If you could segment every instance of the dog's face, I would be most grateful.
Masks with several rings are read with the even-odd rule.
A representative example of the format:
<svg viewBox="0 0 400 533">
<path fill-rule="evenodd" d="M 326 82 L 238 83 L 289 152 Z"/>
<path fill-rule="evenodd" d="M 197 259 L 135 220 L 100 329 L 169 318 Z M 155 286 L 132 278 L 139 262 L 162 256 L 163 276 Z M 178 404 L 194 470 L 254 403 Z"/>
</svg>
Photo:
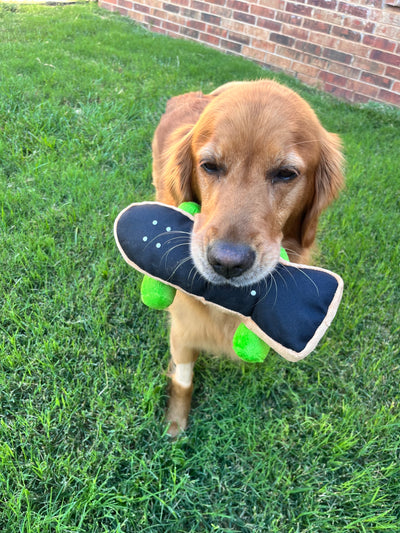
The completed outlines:
<svg viewBox="0 0 400 533">
<path fill-rule="evenodd" d="M 259 82 L 239 85 L 223 91 L 209 103 L 185 140 L 186 148 L 179 157 L 191 160 L 183 165 L 191 176 L 186 179 L 186 197 L 190 196 L 201 202 L 201 213 L 196 216 L 191 245 L 192 257 L 200 273 L 213 284 L 228 283 L 241 286 L 259 281 L 274 269 L 279 259 L 281 243 L 295 256 L 313 243 L 318 215 L 334 197 L 342 185 L 341 156 L 337 137 L 325 131 L 307 103 L 292 91 L 273 82 Z"/>
</svg>

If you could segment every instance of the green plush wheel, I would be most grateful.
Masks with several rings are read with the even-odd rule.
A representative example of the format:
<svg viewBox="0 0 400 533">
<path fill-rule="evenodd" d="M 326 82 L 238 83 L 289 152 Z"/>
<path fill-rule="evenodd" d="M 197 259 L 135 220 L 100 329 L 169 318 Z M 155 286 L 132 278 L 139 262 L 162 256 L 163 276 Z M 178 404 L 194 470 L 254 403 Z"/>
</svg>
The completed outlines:
<svg viewBox="0 0 400 533">
<path fill-rule="evenodd" d="M 200 213 L 201 208 L 199 204 L 194 202 L 184 202 L 179 205 L 179 208 L 186 212 L 187 212 L 192 215 L 194 215 L 198 213 Z"/>
<path fill-rule="evenodd" d="M 143 303 L 149 307 L 158 310 L 163 310 L 171 305 L 175 297 L 176 289 L 157 280 L 148 276 L 144 276 L 141 287 L 141 298 Z"/>
<path fill-rule="evenodd" d="M 235 352 L 240 358 L 247 362 L 255 363 L 259 362 L 263 362 L 270 350 L 269 346 L 254 333 L 250 330 L 241 322 L 235 333 L 232 341 L 232 345 Z"/>
</svg>

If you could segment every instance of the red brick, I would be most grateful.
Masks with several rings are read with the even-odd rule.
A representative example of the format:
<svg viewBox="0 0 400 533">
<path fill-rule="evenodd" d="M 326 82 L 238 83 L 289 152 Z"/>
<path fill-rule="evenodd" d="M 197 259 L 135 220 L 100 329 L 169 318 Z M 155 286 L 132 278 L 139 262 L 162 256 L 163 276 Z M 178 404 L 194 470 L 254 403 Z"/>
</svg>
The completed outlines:
<svg viewBox="0 0 400 533">
<path fill-rule="evenodd" d="M 154 9 L 152 12 L 152 15 L 160 19 L 166 19 L 168 14 L 163 11 L 158 9 Z"/>
<path fill-rule="evenodd" d="M 286 11 L 293 13 L 298 14 L 305 16 L 311 16 L 312 12 L 312 7 L 304 5 L 305 4 L 287 2 L 286 7 Z"/>
<path fill-rule="evenodd" d="M 181 10 L 181 14 L 185 17 L 189 18 L 190 19 L 200 19 L 201 13 L 198 11 L 191 9 L 186 8 L 182 8 Z"/>
<path fill-rule="evenodd" d="M 379 49 L 383 50 L 387 52 L 393 52 L 396 46 L 396 43 L 387 39 L 370 35 L 364 35 L 363 42 L 363 44 Z M 399 32 L 400 34 L 400 29 Z"/>
<path fill-rule="evenodd" d="M 136 12 L 149 13 L 150 10 L 149 7 L 141 4 L 135 3 L 133 6 L 133 8 Z"/>
<path fill-rule="evenodd" d="M 297 26 L 301 26 L 302 23 L 304 19 L 300 16 L 288 13 L 286 13 L 278 11 L 277 13 L 276 11 L 276 20 L 288 24 Z"/>
<path fill-rule="evenodd" d="M 134 11 L 130 11 L 129 13 L 129 17 L 140 24 L 144 26 L 147 26 L 146 18 L 146 14 L 139 13 Z"/>
<path fill-rule="evenodd" d="M 349 54 L 344 53 L 333 49 L 325 48 L 323 52 L 323 57 L 324 57 L 331 60 L 336 61 L 341 63 L 350 64 L 352 60 L 352 56 Z"/>
<path fill-rule="evenodd" d="M 296 41 L 295 46 L 296 49 L 308 53 L 312 55 L 319 56 L 321 55 L 322 50 L 321 46 L 314 44 L 311 42 L 300 41 Z"/>
<path fill-rule="evenodd" d="M 348 80 L 347 88 L 352 91 L 356 93 L 362 94 L 371 98 L 375 98 L 378 94 L 379 90 L 379 88 L 375 86 L 369 84 L 354 80 Z"/>
<path fill-rule="evenodd" d="M 165 21 L 164 21 L 162 25 L 162 27 L 170 31 L 175 33 L 179 33 L 180 26 L 177 24 L 171 22 Z"/>
<path fill-rule="evenodd" d="M 400 11 L 397 9 L 390 9 L 386 8 L 388 9 L 381 9 L 374 11 L 378 14 L 377 20 L 384 25 L 388 25 L 397 26 L 397 29 L 400 25 Z"/>
<path fill-rule="evenodd" d="M 395 41 L 399 39 L 399 26 L 394 26 L 383 24 L 377 24 L 376 26 L 375 33 L 377 36 L 381 36 L 388 39 L 395 40 Z"/>
<path fill-rule="evenodd" d="M 189 28 L 190 27 L 181 26 L 180 29 L 180 33 L 186 36 L 187 37 L 197 40 L 199 37 L 199 32 L 196 30 Z"/>
<path fill-rule="evenodd" d="M 304 19 L 303 26 L 304 27 L 317 32 L 321 32 L 327 34 L 329 34 L 331 30 L 331 25 L 327 23 L 311 19 Z"/>
<path fill-rule="evenodd" d="M 280 71 L 289 69 L 292 63 L 290 59 L 285 58 L 267 53 L 266 56 L 265 60 L 266 64 L 270 66 L 271 68 L 274 67 Z"/>
<path fill-rule="evenodd" d="M 323 69 L 327 70 L 329 64 L 330 64 L 328 60 L 325 59 L 320 57 L 314 56 L 308 54 L 304 54 L 304 59 L 306 63 L 316 67 L 320 69 L 320 70 Z"/>
<path fill-rule="evenodd" d="M 118 6 L 121 6 L 129 10 L 131 10 L 133 6 L 133 5 L 132 1 L 128 0 L 118 0 Z"/>
<path fill-rule="evenodd" d="M 356 54 L 362 57 L 367 57 L 371 50 L 369 47 L 364 46 L 359 42 L 356 46 L 353 42 L 342 39 L 338 39 L 336 44 L 334 48 L 339 51 L 347 53 L 354 57 Z"/>
<path fill-rule="evenodd" d="M 293 67 L 295 72 L 295 76 L 298 80 L 307 85 L 312 87 L 316 87 L 322 90 L 321 83 L 315 78 L 302 73 L 297 71 L 297 64 L 294 64 Z"/>
<path fill-rule="evenodd" d="M 334 48 L 337 46 L 339 39 L 326 34 L 320 33 L 313 33 L 312 36 L 312 42 L 316 44 L 320 44 L 325 47 L 330 48 Z"/>
<path fill-rule="evenodd" d="M 232 17 L 232 10 L 228 8 L 217 5 L 210 4 L 210 13 L 221 17 L 222 18 L 228 18 L 228 19 Z"/>
<path fill-rule="evenodd" d="M 247 13 L 249 10 L 249 2 L 245 2 L 237 0 L 228 0 L 226 5 L 229 7 L 239 11 L 242 11 Z"/>
<path fill-rule="evenodd" d="M 200 40 L 211 45 L 215 46 L 219 46 L 220 44 L 220 40 L 219 38 L 209 34 L 204 33 L 200 33 Z"/>
<path fill-rule="evenodd" d="M 221 27 L 223 27 L 231 31 L 233 31 L 237 33 L 241 33 L 246 34 L 247 30 L 247 26 L 241 22 L 235 21 L 231 19 L 221 19 Z"/>
<path fill-rule="evenodd" d="M 187 20 L 187 23 L 186 23 L 189 28 L 192 28 L 204 32 L 206 29 L 206 24 L 197 20 Z"/>
<path fill-rule="evenodd" d="M 228 50 L 239 53 L 241 52 L 242 45 L 238 43 L 234 43 L 228 40 L 221 40 L 220 44 L 221 46 L 222 47 Z"/>
<path fill-rule="evenodd" d="M 376 86 L 386 88 L 390 88 L 392 84 L 392 80 L 386 77 L 378 76 L 367 72 L 363 72 L 361 75 L 361 80 Z"/>
<path fill-rule="evenodd" d="M 280 33 L 271 33 L 269 37 L 270 41 L 272 41 L 282 45 L 292 47 L 295 41 L 293 38 L 284 35 Z"/>
<path fill-rule="evenodd" d="M 253 15 L 260 16 L 265 18 L 274 19 L 275 15 L 276 12 L 272 9 L 265 7 L 257 5 L 252 4 L 250 7 L 250 11 Z"/>
<path fill-rule="evenodd" d="M 359 79 L 361 72 L 361 70 L 354 68 L 351 66 L 344 64 L 334 62 L 330 62 L 329 68 L 330 72 L 344 76 L 348 78 L 355 79 Z"/>
<path fill-rule="evenodd" d="M 394 68 L 396 67 L 387 66 L 385 71 L 385 75 L 390 77 L 396 80 L 400 80 L 400 69 Z"/>
<path fill-rule="evenodd" d="M 210 8 L 210 4 L 209 3 L 197 0 L 191 0 L 190 8 L 191 7 L 194 9 L 205 12 L 209 12 Z"/>
<path fill-rule="evenodd" d="M 362 104 L 367 103 L 372 99 L 369 97 L 361 94 L 355 93 L 354 92 L 352 101 L 356 103 L 360 103 Z"/>
<path fill-rule="evenodd" d="M 284 25 L 282 29 L 282 32 L 286 35 L 288 35 L 297 39 L 304 41 L 308 41 L 309 39 L 309 31 L 299 28 L 295 26 L 290 26 Z"/>
<path fill-rule="evenodd" d="M 303 53 L 292 48 L 289 48 L 285 46 L 277 46 L 276 51 L 277 55 L 292 59 L 296 62 L 302 62 L 304 59 L 304 55 Z"/>
<path fill-rule="evenodd" d="M 375 31 L 376 25 L 375 23 L 367 20 L 356 18 L 350 17 L 346 17 L 342 22 L 342 26 L 362 32 L 368 33 L 372 33 Z"/>
<path fill-rule="evenodd" d="M 357 0 L 357 3 L 361 5 L 365 5 L 369 7 L 371 7 L 371 6 L 379 8 L 381 11 L 383 5 L 389 3 L 385 0 Z"/>
<path fill-rule="evenodd" d="M 355 42 L 360 42 L 362 37 L 361 33 L 349 29 L 344 27 L 334 26 L 333 26 L 331 31 L 332 35 L 335 35 L 342 38 Z"/>
<path fill-rule="evenodd" d="M 270 29 L 272 31 L 278 32 L 282 29 L 282 25 L 281 23 L 270 20 L 271 19 L 258 18 L 257 21 L 257 26 L 264 28 Z"/>
<path fill-rule="evenodd" d="M 285 0 L 258 0 L 258 4 L 262 6 L 266 6 L 272 9 L 283 10 L 285 7 Z"/>
<path fill-rule="evenodd" d="M 304 64 L 305 63 L 297 63 L 296 62 L 295 67 L 296 72 L 300 73 L 307 76 L 311 78 L 315 78 L 316 79 L 320 70 L 319 68 Z"/>
<path fill-rule="evenodd" d="M 315 7 L 313 11 L 312 19 L 318 20 L 320 21 L 339 26 L 347 27 L 347 25 L 343 23 L 343 19 L 344 15 L 331 10 L 324 9 Z"/>
<path fill-rule="evenodd" d="M 340 2 L 338 7 L 338 11 L 341 13 L 345 13 L 351 15 L 355 17 L 367 19 L 368 17 L 368 8 L 361 7 L 359 6 L 353 5 L 347 2 Z"/>
<path fill-rule="evenodd" d="M 242 52 L 245 56 L 262 63 L 264 61 L 265 55 L 265 51 L 246 46 L 242 46 Z"/>
<path fill-rule="evenodd" d="M 307 3 L 316 7 L 319 7 L 332 10 L 335 10 L 337 5 L 337 0 L 308 0 L 308 2 Z"/>
<path fill-rule="evenodd" d="M 323 85 L 324 90 L 338 98 L 344 99 L 352 102 L 354 94 L 353 91 L 348 90 L 344 88 L 340 87 L 327 83 Z"/>
<path fill-rule="evenodd" d="M 182 26 L 180 25 L 185 25 L 186 21 L 186 19 L 178 14 L 172 13 L 167 12 L 165 17 L 168 21 L 176 24 L 177 25 Z"/>
<path fill-rule="evenodd" d="M 256 20 L 256 17 L 252 15 L 238 11 L 234 11 L 233 14 L 233 18 L 236 20 L 238 20 L 248 24 L 255 24 Z"/>
<path fill-rule="evenodd" d="M 201 20 L 210 24 L 219 25 L 221 24 L 221 18 L 215 15 L 203 12 L 202 14 L 201 12 Z"/>
<path fill-rule="evenodd" d="M 220 27 L 207 25 L 207 30 L 206 30 L 208 34 L 214 35 L 226 39 L 228 35 L 228 30 Z"/>
<path fill-rule="evenodd" d="M 398 94 L 382 89 L 381 89 L 379 93 L 379 99 L 385 102 L 386 103 L 393 105 L 400 106 L 400 94 Z"/>
<path fill-rule="evenodd" d="M 163 7 L 164 10 L 169 12 L 178 13 L 179 13 L 179 9 L 180 9 L 178 5 L 176 5 L 169 3 L 164 2 Z"/>
<path fill-rule="evenodd" d="M 267 29 L 256 27 L 252 27 L 251 29 L 251 33 L 250 31 L 249 34 L 252 38 L 263 40 L 268 40 L 269 32 Z"/>
<path fill-rule="evenodd" d="M 253 38 L 251 42 L 252 47 L 256 49 L 267 51 L 271 53 L 275 52 L 276 47 L 275 43 L 272 43 L 266 40 L 261 40 L 255 39 Z"/>
<path fill-rule="evenodd" d="M 229 34 L 228 38 L 234 42 L 236 42 L 242 44 L 249 45 L 250 41 L 250 37 L 245 35 L 238 34 L 230 31 Z"/>
<path fill-rule="evenodd" d="M 345 77 L 333 74 L 329 72 L 325 71 L 321 71 L 318 76 L 318 79 L 320 79 L 327 83 L 340 87 L 346 87 L 348 79 Z"/>
<path fill-rule="evenodd" d="M 151 16 L 147 16 L 146 18 L 147 22 L 151 27 L 152 31 L 155 31 L 157 27 L 160 27 L 161 25 L 161 20 L 155 17 Z"/>
<path fill-rule="evenodd" d="M 119 6 L 117 8 L 118 11 L 121 15 L 129 17 L 130 11 L 127 9 L 123 7 Z"/>
<path fill-rule="evenodd" d="M 400 65 L 400 55 L 395 54 L 391 54 L 386 52 L 374 49 L 373 49 L 370 54 L 370 58 L 374 60 L 383 62 L 383 63 L 399 67 Z"/>
<path fill-rule="evenodd" d="M 372 61 L 365 57 L 355 56 L 352 63 L 352 66 L 361 70 L 367 71 L 371 73 L 377 74 L 379 75 L 384 73 L 385 69 L 385 65 L 379 62 Z"/>
<path fill-rule="evenodd" d="M 149 30 L 150 28 L 151 32 L 161 34 L 165 34 L 165 31 L 160 27 L 155 26 L 153 25 L 149 25 Z"/>
</svg>

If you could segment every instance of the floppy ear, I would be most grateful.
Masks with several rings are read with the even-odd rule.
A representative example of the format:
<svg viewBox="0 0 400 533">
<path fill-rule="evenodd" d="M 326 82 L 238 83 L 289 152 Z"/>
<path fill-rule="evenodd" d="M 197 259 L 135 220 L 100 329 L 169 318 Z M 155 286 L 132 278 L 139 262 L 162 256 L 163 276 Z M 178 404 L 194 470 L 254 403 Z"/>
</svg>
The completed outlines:
<svg viewBox="0 0 400 533">
<path fill-rule="evenodd" d="M 303 219 L 301 235 L 301 243 L 303 247 L 307 248 L 311 246 L 315 238 L 319 216 L 322 212 L 338 195 L 344 185 L 343 166 L 343 158 L 340 138 L 335 134 L 329 133 L 324 130 L 321 136 L 320 147 L 320 159 L 314 177 L 314 195 Z"/>
<path fill-rule="evenodd" d="M 193 190 L 193 174 L 194 170 L 192 152 L 192 128 L 186 125 L 177 129 L 174 133 L 169 147 L 165 154 L 163 169 L 163 175 L 167 178 L 168 182 L 167 186 L 170 193 L 178 205 L 183 202 L 188 201 L 197 201 L 195 190 Z"/>
</svg>

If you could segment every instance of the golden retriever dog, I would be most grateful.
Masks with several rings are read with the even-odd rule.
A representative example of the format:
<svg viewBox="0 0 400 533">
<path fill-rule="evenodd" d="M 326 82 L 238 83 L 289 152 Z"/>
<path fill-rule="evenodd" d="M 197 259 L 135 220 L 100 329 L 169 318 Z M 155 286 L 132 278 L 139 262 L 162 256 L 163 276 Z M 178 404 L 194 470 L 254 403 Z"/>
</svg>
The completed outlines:
<svg viewBox="0 0 400 533">
<path fill-rule="evenodd" d="M 191 242 L 191 256 L 200 274 L 213 284 L 229 284 L 236 287 L 256 282 L 274 270 L 279 258 L 281 245 L 286 249 L 291 261 L 306 264 L 309 260 L 315 238 L 319 215 L 338 194 L 343 185 L 341 143 L 337 136 L 325 130 L 308 104 L 293 91 L 273 81 L 262 80 L 251 82 L 234 82 L 224 85 L 208 95 L 193 92 L 170 99 L 155 133 L 153 144 L 153 175 L 157 201 L 176 206 L 185 201 L 195 201 L 201 205 L 201 213 L 196 215 Z M 175 436 L 186 428 L 192 393 L 193 368 L 199 353 L 203 351 L 235 357 L 232 347 L 232 339 L 239 322 L 238 318 L 220 309 L 179 292 L 169 310 L 171 317 L 170 346 L 172 357 L 170 367 L 171 384 L 167 417 L 170 435 Z"/>
</svg>

